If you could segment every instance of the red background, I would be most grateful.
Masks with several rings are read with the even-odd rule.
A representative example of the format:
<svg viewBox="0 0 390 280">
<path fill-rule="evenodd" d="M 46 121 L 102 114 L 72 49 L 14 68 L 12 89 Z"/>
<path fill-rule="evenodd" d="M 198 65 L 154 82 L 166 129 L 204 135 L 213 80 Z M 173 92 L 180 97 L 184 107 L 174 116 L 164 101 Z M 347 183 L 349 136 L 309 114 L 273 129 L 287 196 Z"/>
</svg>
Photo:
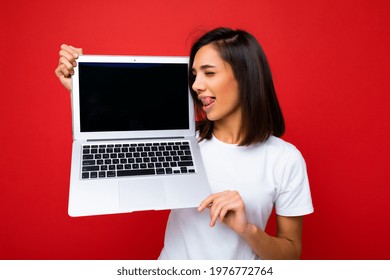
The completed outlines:
<svg viewBox="0 0 390 280">
<path fill-rule="evenodd" d="M 70 218 L 67 214 L 69 174 L 72 141 L 70 99 L 54 75 L 60 44 L 65 43 L 83 47 L 86 54 L 187 55 L 194 35 L 201 31 L 220 26 L 246 29 L 254 34 L 261 42 L 268 56 L 274 76 L 277 91 L 287 124 L 287 132 L 283 138 L 297 145 L 307 161 L 315 212 L 304 220 L 303 259 L 390 259 L 389 222 L 389 101 L 389 2 L 384 0 L 272 1 L 263 0 L 243 1 L 210 0 L 186 1 L 116 1 L 15 1 L 2 2 L 0 13 L 1 50 L 0 55 L 1 108 L 0 113 L 1 144 L 0 177 L 0 259 L 155 259 L 161 250 L 168 211 L 154 211 L 92 217 Z M 272 233 L 275 223 L 273 217 L 267 230 Z"/>
</svg>

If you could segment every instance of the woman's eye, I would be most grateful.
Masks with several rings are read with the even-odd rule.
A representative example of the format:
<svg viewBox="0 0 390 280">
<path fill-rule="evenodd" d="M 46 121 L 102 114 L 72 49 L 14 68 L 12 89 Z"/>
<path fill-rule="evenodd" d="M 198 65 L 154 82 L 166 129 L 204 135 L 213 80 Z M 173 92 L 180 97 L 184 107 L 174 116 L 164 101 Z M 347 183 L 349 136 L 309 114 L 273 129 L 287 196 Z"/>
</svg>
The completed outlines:
<svg viewBox="0 0 390 280">
<path fill-rule="evenodd" d="M 211 76 L 215 74 L 215 72 L 206 72 L 205 73 L 207 76 Z"/>
</svg>

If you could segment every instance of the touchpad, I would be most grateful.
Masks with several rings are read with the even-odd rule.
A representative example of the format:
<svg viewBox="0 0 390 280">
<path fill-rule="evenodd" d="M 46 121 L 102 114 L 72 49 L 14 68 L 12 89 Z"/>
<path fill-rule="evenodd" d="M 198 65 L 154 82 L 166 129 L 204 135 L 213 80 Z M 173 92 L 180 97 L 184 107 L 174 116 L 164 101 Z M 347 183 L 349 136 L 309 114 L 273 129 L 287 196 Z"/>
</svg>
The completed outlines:
<svg viewBox="0 0 390 280">
<path fill-rule="evenodd" d="M 119 207 L 122 209 L 131 211 L 144 210 L 162 209 L 166 208 L 166 201 L 165 192 L 164 181 L 160 179 L 145 179 L 143 180 L 132 180 L 119 182 Z"/>
</svg>

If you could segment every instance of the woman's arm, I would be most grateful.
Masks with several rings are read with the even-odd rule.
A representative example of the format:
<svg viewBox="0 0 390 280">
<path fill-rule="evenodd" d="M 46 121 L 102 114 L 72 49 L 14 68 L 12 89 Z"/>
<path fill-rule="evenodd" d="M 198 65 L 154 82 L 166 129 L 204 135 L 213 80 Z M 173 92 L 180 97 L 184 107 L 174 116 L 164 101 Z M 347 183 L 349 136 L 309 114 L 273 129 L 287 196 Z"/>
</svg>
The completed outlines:
<svg viewBox="0 0 390 280">
<path fill-rule="evenodd" d="M 74 69 L 77 65 L 76 61 L 75 61 L 83 52 L 82 48 L 77 48 L 63 44 L 61 47 L 59 54 L 60 58 L 59 57 L 59 62 L 57 68 L 55 69 L 55 73 L 64 87 L 70 92 L 71 92 L 72 88 L 71 81 L 71 77 L 74 73 Z"/>
<path fill-rule="evenodd" d="M 240 195 L 237 191 L 227 191 L 209 195 L 200 205 L 198 210 L 201 211 L 208 207 L 210 211 L 210 226 L 214 226 L 217 220 L 224 223 L 241 236 L 250 246 L 255 253 L 262 259 L 299 259 L 301 255 L 302 237 L 302 217 L 293 217 L 277 216 L 277 236 L 275 237 L 269 235 L 259 228 L 248 222 L 246 214 L 245 205 Z"/>
<path fill-rule="evenodd" d="M 276 215 L 277 227 L 277 236 L 275 237 L 269 235 L 251 223 L 245 232 L 241 235 L 247 242 L 257 255 L 264 259 L 300 259 L 302 248 L 302 224 L 303 218 L 302 216 L 292 217 L 277 216 Z"/>
</svg>

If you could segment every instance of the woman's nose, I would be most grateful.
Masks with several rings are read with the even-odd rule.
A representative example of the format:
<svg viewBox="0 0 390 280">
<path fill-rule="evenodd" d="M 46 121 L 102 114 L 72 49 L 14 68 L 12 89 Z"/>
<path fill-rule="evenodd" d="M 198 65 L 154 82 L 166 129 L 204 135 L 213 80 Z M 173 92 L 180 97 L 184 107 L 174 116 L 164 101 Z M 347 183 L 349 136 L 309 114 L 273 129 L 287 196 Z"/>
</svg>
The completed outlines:
<svg viewBox="0 0 390 280">
<path fill-rule="evenodd" d="M 197 76 L 192 86 L 192 89 L 199 94 L 200 93 L 204 91 L 205 89 L 204 83 L 203 83 L 199 77 L 200 76 Z"/>
</svg>

